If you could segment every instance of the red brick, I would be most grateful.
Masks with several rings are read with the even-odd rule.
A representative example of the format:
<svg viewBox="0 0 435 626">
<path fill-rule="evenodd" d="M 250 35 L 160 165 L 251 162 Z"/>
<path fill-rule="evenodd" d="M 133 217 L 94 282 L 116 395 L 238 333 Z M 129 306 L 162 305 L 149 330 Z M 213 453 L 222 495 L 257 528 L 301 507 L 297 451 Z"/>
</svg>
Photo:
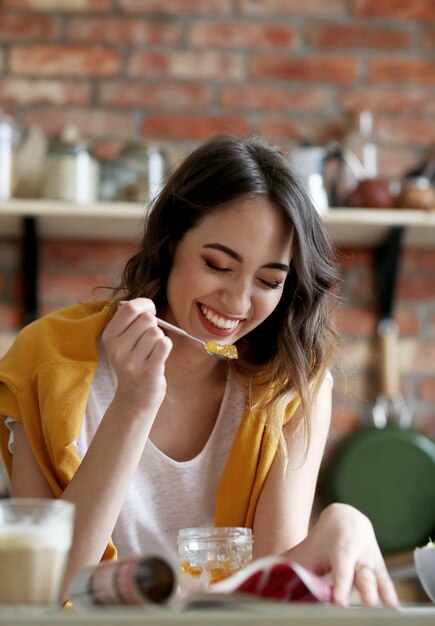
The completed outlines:
<svg viewBox="0 0 435 626">
<path fill-rule="evenodd" d="M 38 109 L 30 110 L 24 116 L 24 121 L 26 125 L 36 125 L 41 127 L 44 131 L 50 135 L 58 134 L 68 121 L 77 125 L 83 136 L 88 137 L 104 136 L 106 138 L 115 137 L 128 138 L 132 136 L 133 130 L 133 122 L 129 114 L 125 113 L 107 111 L 82 109 L 76 109 L 63 107 L 58 109 Z"/>
<path fill-rule="evenodd" d="M 209 80 L 218 79 L 233 80 L 242 79 L 244 72 L 241 54 L 232 54 L 207 50 L 193 51 L 178 51 L 174 52 L 162 51 L 151 52 L 138 50 L 132 54 L 128 66 L 128 75 L 136 77 L 170 77 L 180 79 Z"/>
<path fill-rule="evenodd" d="M 435 380 L 434 376 L 429 378 L 424 378 L 420 381 L 419 388 L 419 394 L 422 399 L 428 402 L 435 404 Z"/>
<path fill-rule="evenodd" d="M 23 277 L 20 271 L 18 266 L 15 271 L 14 271 L 9 289 L 10 289 L 10 300 L 13 302 L 19 302 L 22 300 L 23 292 Z"/>
<path fill-rule="evenodd" d="M 12 72 L 18 74 L 31 74 L 37 76 L 50 76 L 54 75 L 71 76 L 110 76 L 120 73 L 122 66 L 122 57 L 120 52 L 113 49 L 94 46 L 85 47 L 58 45 L 32 45 L 24 47 L 12 47 L 10 51 L 10 67 Z"/>
<path fill-rule="evenodd" d="M 327 107 L 328 99 L 325 90 L 317 89 L 306 89 L 294 91 L 285 88 L 260 85 L 243 85 L 241 86 L 233 86 L 223 87 L 219 95 L 219 102 L 221 106 L 233 109 L 260 111 L 286 110 L 291 111 L 305 111 L 309 110 L 322 111 Z"/>
<path fill-rule="evenodd" d="M 357 409 L 352 409 L 345 406 L 341 407 L 334 404 L 334 409 L 332 413 L 332 417 L 330 431 L 330 437 L 337 437 L 342 438 L 350 435 L 361 427 L 361 412 Z"/>
<path fill-rule="evenodd" d="M 389 58 L 377 58 L 369 60 L 369 65 L 368 78 L 371 83 L 384 83 L 389 84 L 396 83 L 403 86 L 403 84 L 433 86 L 435 83 L 435 62 L 420 58 L 399 57 Z"/>
<path fill-rule="evenodd" d="M 371 49 L 375 48 L 379 49 L 404 48 L 409 48 L 411 43 L 410 33 L 406 31 L 399 31 L 394 29 L 383 27 L 375 27 L 371 25 L 364 26 L 344 24 L 333 24 L 331 25 L 314 25 L 309 27 L 308 32 L 308 37 L 311 45 L 316 48 L 366 48 Z"/>
<path fill-rule="evenodd" d="M 430 0 L 398 0 L 352 0 L 351 6 L 352 14 L 361 17 L 382 17 L 391 19 L 410 20 L 428 20 L 435 19 L 435 4 Z"/>
<path fill-rule="evenodd" d="M 339 104 L 346 110 L 350 111 L 366 109 L 393 114 L 409 114 L 422 115 L 426 114 L 435 115 L 435 100 L 431 91 L 421 87 L 413 87 L 413 89 L 403 89 L 399 86 L 394 88 L 385 88 L 385 86 L 375 87 L 370 87 L 362 88 L 342 89 L 338 97 Z"/>
<path fill-rule="evenodd" d="M 258 125 L 258 130 L 259 134 L 274 140 L 290 140 L 294 143 L 298 143 L 306 140 L 312 143 L 317 143 L 315 139 L 319 131 L 319 126 L 316 127 L 308 121 L 297 121 L 294 119 L 274 117 L 270 119 L 263 119 Z"/>
<path fill-rule="evenodd" d="M 41 104 L 64 105 L 85 104 L 89 104 L 91 99 L 92 89 L 89 83 L 75 80 L 71 81 L 9 77 L 4 77 L 0 79 L 0 101 L 5 102 L 10 102 L 22 105 Z"/>
<path fill-rule="evenodd" d="M 376 363 L 376 359 L 374 355 L 374 341 L 369 341 L 365 339 L 360 339 L 356 340 L 348 340 L 342 343 L 340 350 L 340 354 L 339 358 L 341 367 L 343 368 L 345 372 L 350 372 L 354 376 L 361 376 L 362 372 L 373 370 Z"/>
<path fill-rule="evenodd" d="M 162 114 L 160 115 L 150 115 L 145 118 L 141 126 L 141 132 L 144 137 L 156 137 L 176 139 L 193 139 L 198 140 L 205 139 L 213 135 L 224 133 L 234 133 L 244 135 L 250 132 L 251 128 L 247 120 L 241 117 L 231 116 L 194 116 Z"/>
<path fill-rule="evenodd" d="M 358 76 L 358 60 L 347 56 L 328 56 L 294 57 L 290 58 L 267 55 L 253 57 L 250 66 L 250 77 L 272 80 L 273 79 L 289 81 L 317 81 L 323 83 L 350 83 L 356 80 Z"/>
<path fill-rule="evenodd" d="M 432 53 L 435 48 L 435 29 L 430 29 L 432 30 L 426 30 L 422 32 L 421 39 L 421 44 L 422 48 Z"/>
<path fill-rule="evenodd" d="M 34 15 L 28 15 L 16 14 L 17 15 L 6 14 L 0 15 L 0 40 L 3 42 L 37 39 L 44 39 L 42 40 L 52 39 L 59 36 L 60 32 L 60 22 L 58 18 Z"/>
<path fill-rule="evenodd" d="M 350 302 L 354 302 L 365 305 L 376 306 L 377 297 L 376 282 L 373 272 L 373 268 L 367 268 L 367 271 L 351 272 L 347 278 L 346 285 L 346 296 Z"/>
<path fill-rule="evenodd" d="M 398 324 L 399 328 L 400 336 L 409 336 L 407 335 L 417 336 L 422 330 L 419 318 L 416 311 L 413 307 L 405 307 L 400 305 L 395 307 L 394 317 Z"/>
<path fill-rule="evenodd" d="M 413 301 L 416 303 L 421 302 L 433 302 L 435 299 L 435 272 L 430 276 L 416 272 L 415 274 L 406 276 L 400 278 L 397 288 L 398 292 L 398 297 L 408 302 Z"/>
<path fill-rule="evenodd" d="M 412 424 L 414 428 L 425 434 L 433 440 L 435 440 L 435 412 L 432 405 L 428 410 L 428 414 L 424 414 L 420 409 L 417 414 L 414 413 L 413 421 Z"/>
<path fill-rule="evenodd" d="M 372 309 L 353 306 L 348 306 L 346 307 L 340 308 L 335 312 L 334 316 L 337 326 L 341 335 L 362 337 L 367 336 L 373 336 L 376 330 L 377 322 L 376 312 Z"/>
<path fill-rule="evenodd" d="M 389 178 L 394 181 L 400 181 L 403 175 L 412 169 L 414 169 L 417 163 L 420 162 L 420 150 L 412 146 L 402 147 L 378 148 L 378 171 L 380 175 Z"/>
<path fill-rule="evenodd" d="M 107 159 L 111 160 L 117 157 L 124 146 L 125 146 L 126 138 L 118 138 L 120 139 L 107 140 L 104 138 L 96 138 L 93 143 L 92 149 L 93 153 L 97 158 L 102 159 Z"/>
<path fill-rule="evenodd" d="M 69 22 L 66 35 L 68 40 L 77 41 L 104 42 L 112 44 L 132 44 L 136 45 L 155 44 L 173 45 L 179 43 L 181 32 L 181 26 L 177 23 L 169 23 L 155 22 L 133 19 L 106 18 L 108 19 L 83 17 L 73 19 Z"/>
<path fill-rule="evenodd" d="M 0 326 L 2 331 L 13 331 L 18 329 L 22 326 L 23 322 L 23 313 L 22 309 L 19 305 L 15 304 L 0 304 Z"/>
<path fill-rule="evenodd" d="M 233 20 L 226 22 L 193 22 L 186 34 L 187 43 L 192 46 L 244 48 L 284 48 L 288 49 L 295 48 L 300 41 L 298 30 L 285 24 L 257 23 L 242 21 Z"/>
<path fill-rule="evenodd" d="M 121 10 L 138 14 L 150 14 L 174 16 L 174 6 L 176 7 L 176 15 L 191 15 L 195 16 L 204 15 L 224 15 L 230 13 L 232 9 L 231 0 L 177 0 L 175 5 L 173 0 L 118 0 L 118 5 Z"/>
<path fill-rule="evenodd" d="M 53 12 L 59 11 L 66 12 L 103 12 L 111 10 L 112 0 L 79 0 L 81 1 L 73 0 L 43 0 L 3 0 L 3 4 L 4 8 L 16 10 L 42 11 Z"/>
<path fill-rule="evenodd" d="M 376 125 L 377 135 L 380 140 L 392 145 L 423 146 L 432 146 L 435 142 L 435 118 L 426 119 L 381 117 L 379 115 Z"/>
<path fill-rule="evenodd" d="M 406 248 L 402 251 L 401 262 L 402 271 L 407 271 L 412 270 L 419 273 L 425 272 L 430 275 L 433 275 L 435 268 L 435 250 L 431 249 L 425 250 L 418 250 Z"/>
<path fill-rule="evenodd" d="M 8 240 L 1 240 L 0 251 L 0 268 L 3 269 L 8 269 L 8 270 L 16 268 L 20 262 L 20 251 L 16 241 Z"/>
<path fill-rule="evenodd" d="M 332 17 L 344 14 L 346 10 L 346 0 L 329 0 L 326 2 L 319 2 L 319 0 L 305 0 L 302 2 L 299 0 L 266 0 L 236 0 L 236 6 L 238 11 L 243 14 L 251 16 L 268 17 L 272 15 L 275 17 L 280 15 L 289 16 Z"/>
<path fill-rule="evenodd" d="M 117 281 L 115 277 L 109 273 L 100 272 L 102 273 L 76 274 L 60 273 L 52 274 L 42 273 L 39 280 L 40 301 L 42 306 L 46 306 L 54 304 L 56 306 L 62 306 L 73 303 L 94 298 L 106 297 L 110 294 L 110 290 Z M 101 287 L 106 287 L 106 289 L 98 289 Z"/>
<path fill-rule="evenodd" d="M 109 271 L 115 275 L 120 274 L 126 262 L 137 251 L 137 244 L 125 242 L 103 242 L 56 240 L 54 241 L 44 241 L 41 247 L 40 256 L 40 271 L 45 272 L 62 272 L 74 274 L 81 274 Z"/>
<path fill-rule="evenodd" d="M 182 110 L 203 109 L 211 105 L 211 91 L 210 87 L 192 82 L 188 83 L 179 83 L 172 81 L 168 83 L 147 84 L 130 81 L 110 81 L 104 83 L 99 87 L 98 96 L 99 101 L 104 105 L 128 107 L 149 108 L 169 111 L 174 110 Z"/>
<path fill-rule="evenodd" d="M 338 262 L 341 268 L 350 268 L 354 269 L 371 267 L 373 263 L 373 249 L 363 249 L 365 248 L 352 249 L 342 248 L 338 250 Z"/>
<path fill-rule="evenodd" d="M 406 359 L 405 366 L 402 371 L 405 373 L 418 374 L 422 374 L 426 376 L 435 374 L 435 341 L 428 340 L 419 342 L 414 340 L 407 340 L 404 346 L 404 350 Z"/>
</svg>

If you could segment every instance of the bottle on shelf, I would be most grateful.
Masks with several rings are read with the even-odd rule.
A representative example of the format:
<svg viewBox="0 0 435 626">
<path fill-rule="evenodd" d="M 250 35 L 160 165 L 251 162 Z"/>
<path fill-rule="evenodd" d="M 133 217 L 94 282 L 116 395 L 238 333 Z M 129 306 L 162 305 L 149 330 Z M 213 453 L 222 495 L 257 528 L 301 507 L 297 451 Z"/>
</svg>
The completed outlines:
<svg viewBox="0 0 435 626">
<path fill-rule="evenodd" d="M 362 110 L 354 114 L 353 121 L 348 135 L 345 141 L 345 148 L 356 155 L 364 169 L 366 174 L 366 178 L 375 178 L 378 172 L 377 155 L 377 148 L 373 140 L 373 114 L 368 110 Z"/>
</svg>

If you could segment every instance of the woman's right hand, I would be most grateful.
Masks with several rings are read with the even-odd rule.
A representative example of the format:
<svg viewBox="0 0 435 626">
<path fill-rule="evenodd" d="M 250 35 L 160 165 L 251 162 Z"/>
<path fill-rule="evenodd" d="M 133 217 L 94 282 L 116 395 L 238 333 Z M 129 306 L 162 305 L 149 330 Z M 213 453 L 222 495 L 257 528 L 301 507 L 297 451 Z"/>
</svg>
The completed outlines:
<svg viewBox="0 0 435 626">
<path fill-rule="evenodd" d="M 125 403 L 137 405 L 140 409 L 153 410 L 157 411 L 163 400 L 166 390 L 165 363 L 173 346 L 171 341 L 158 326 L 155 315 L 156 311 L 154 304 L 150 299 L 138 298 L 120 303 L 118 309 L 103 333 L 103 341 L 108 358 L 117 378 L 117 387 L 116 396 Z"/>
</svg>

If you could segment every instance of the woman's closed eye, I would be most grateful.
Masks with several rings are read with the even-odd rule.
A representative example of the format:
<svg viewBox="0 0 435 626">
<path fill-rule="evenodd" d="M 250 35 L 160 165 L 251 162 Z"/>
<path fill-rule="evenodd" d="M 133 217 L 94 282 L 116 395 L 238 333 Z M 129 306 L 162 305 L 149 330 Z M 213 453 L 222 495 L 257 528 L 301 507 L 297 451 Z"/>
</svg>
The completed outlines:
<svg viewBox="0 0 435 626">
<path fill-rule="evenodd" d="M 208 268 L 212 270 L 212 271 L 226 273 L 224 272 L 229 272 L 231 271 L 230 268 L 222 267 L 217 265 L 210 261 L 206 260 L 205 259 L 205 264 L 207 267 Z"/>
<path fill-rule="evenodd" d="M 268 281 L 264 279 L 259 278 L 259 281 L 265 286 L 271 289 L 277 290 L 282 288 L 283 282 L 284 281 L 277 281 L 279 280 L 273 281 Z"/>
</svg>

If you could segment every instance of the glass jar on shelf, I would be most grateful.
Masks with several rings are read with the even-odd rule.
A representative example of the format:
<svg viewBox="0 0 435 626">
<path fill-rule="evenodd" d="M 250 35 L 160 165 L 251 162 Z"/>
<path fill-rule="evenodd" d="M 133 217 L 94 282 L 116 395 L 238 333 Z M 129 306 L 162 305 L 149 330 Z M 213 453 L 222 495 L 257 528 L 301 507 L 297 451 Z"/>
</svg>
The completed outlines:
<svg viewBox="0 0 435 626">
<path fill-rule="evenodd" d="M 163 152 L 156 146 L 146 145 L 132 143 L 126 145 L 119 155 L 118 162 L 118 199 L 126 201 L 137 202 L 148 204 L 153 200 L 159 191 L 167 170 L 167 159 Z"/>
<path fill-rule="evenodd" d="M 50 146 L 46 159 L 42 194 L 44 198 L 70 201 L 80 204 L 86 204 L 97 200 L 98 180 L 98 165 L 75 125 L 67 124 L 62 131 L 60 135 Z"/>
</svg>

